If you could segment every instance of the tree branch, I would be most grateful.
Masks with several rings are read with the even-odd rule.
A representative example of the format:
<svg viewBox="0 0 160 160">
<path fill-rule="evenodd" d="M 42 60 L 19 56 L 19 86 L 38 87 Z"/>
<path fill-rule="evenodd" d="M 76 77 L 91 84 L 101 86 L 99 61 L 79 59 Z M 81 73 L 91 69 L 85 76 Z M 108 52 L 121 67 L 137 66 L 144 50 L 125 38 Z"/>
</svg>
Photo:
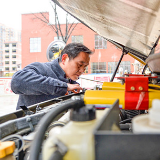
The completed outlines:
<svg viewBox="0 0 160 160">
<path fill-rule="evenodd" d="M 59 28 L 60 33 L 62 38 L 65 43 L 66 43 L 66 42 L 62 33 L 61 26 L 60 25 L 58 16 L 56 16 Z M 57 14 L 57 13 L 56 12 L 56 14 Z"/>
<path fill-rule="evenodd" d="M 70 32 L 70 34 L 68 31 L 68 35 L 66 39 L 67 42 L 71 34 L 77 25 L 78 23 L 75 24 L 75 25 Z"/>
<path fill-rule="evenodd" d="M 55 23 L 56 33 L 59 40 L 59 34 L 57 25 L 57 21 L 56 16 L 57 16 L 56 7 L 56 3 L 54 8 L 54 6 L 53 6 L 51 2 L 49 3 L 51 4 L 53 11 L 54 9 L 55 17 Z"/>
<path fill-rule="evenodd" d="M 50 25 L 52 31 L 54 31 L 56 33 L 58 40 L 61 35 L 63 41 L 64 41 L 66 44 L 73 31 L 77 25 L 77 24 L 73 23 L 69 26 L 68 27 L 69 23 L 68 18 L 68 14 L 66 14 L 66 25 L 65 32 L 65 36 L 63 35 L 61 25 L 59 19 L 59 17 L 57 13 L 57 10 L 56 3 L 54 7 L 53 3 L 51 3 L 53 1 L 50 1 L 50 3 L 53 9 L 55 14 L 55 25 L 49 23 L 49 19 L 47 18 L 46 17 L 42 12 L 40 12 L 42 16 L 42 18 L 37 16 L 36 14 L 33 14 L 36 18 L 42 21 L 42 22 L 47 24 Z M 75 26 L 73 25 L 75 24 Z"/>
<path fill-rule="evenodd" d="M 55 32 L 56 32 L 55 27 L 54 29 L 53 24 L 52 26 L 42 12 L 40 12 L 44 19 L 44 20 L 36 15 L 36 14 L 33 13 L 33 14 L 36 18 L 49 25 L 50 25 L 51 29 Z"/>
<path fill-rule="evenodd" d="M 66 28 L 65 37 L 65 41 L 66 41 L 68 33 L 68 14 L 66 14 Z"/>
</svg>

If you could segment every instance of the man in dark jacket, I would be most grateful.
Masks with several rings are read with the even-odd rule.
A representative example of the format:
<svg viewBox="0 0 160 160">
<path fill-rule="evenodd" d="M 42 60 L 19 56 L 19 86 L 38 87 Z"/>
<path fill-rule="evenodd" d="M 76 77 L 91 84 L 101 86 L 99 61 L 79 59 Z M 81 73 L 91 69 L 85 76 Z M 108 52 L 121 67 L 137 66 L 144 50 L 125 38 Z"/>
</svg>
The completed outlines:
<svg viewBox="0 0 160 160">
<path fill-rule="evenodd" d="M 90 58 L 90 54 L 92 53 L 87 47 L 80 43 L 71 43 L 67 45 L 66 45 L 61 54 L 60 57 L 50 62 L 42 63 L 36 62 L 31 64 L 27 66 L 23 69 L 19 71 L 18 71 L 13 75 L 11 83 L 11 88 L 14 93 L 19 94 L 19 99 L 17 105 L 17 109 L 20 109 L 20 106 L 28 106 L 48 100 L 61 96 L 65 95 L 68 91 L 72 91 L 74 93 L 79 93 L 82 89 L 76 81 L 80 75 L 84 72 L 89 63 Z"/>
</svg>

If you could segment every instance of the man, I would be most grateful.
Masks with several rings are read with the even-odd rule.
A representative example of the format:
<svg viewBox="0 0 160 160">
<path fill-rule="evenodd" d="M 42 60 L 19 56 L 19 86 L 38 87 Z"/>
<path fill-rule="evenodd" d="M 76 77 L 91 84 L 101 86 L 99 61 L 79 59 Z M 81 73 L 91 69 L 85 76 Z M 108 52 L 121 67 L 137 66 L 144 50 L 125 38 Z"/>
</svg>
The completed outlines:
<svg viewBox="0 0 160 160">
<path fill-rule="evenodd" d="M 11 83 L 11 88 L 14 93 L 19 94 L 19 99 L 17 105 L 17 109 L 20 109 L 20 106 L 29 106 L 38 103 L 61 96 L 65 95 L 68 91 L 72 91 L 74 93 L 79 93 L 82 89 L 76 81 L 80 75 L 84 72 L 89 63 L 91 51 L 87 47 L 80 43 L 71 43 L 67 45 L 66 45 L 62 52 L 61 53 L 60 57 L 56 59 L 51 62 L 43 63 L 36 62 L 31 64 L 27 66 L 23 69 L 19 71 L 18 71 L 13 75 Z"/>
</svg>

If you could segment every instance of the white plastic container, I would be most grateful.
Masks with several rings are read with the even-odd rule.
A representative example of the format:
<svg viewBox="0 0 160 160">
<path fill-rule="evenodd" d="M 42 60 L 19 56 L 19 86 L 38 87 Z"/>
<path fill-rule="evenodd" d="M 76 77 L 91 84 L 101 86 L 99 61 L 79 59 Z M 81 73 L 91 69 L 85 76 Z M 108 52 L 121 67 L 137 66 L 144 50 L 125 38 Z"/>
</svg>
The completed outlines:
<svg viewBox="0 0 160 160">
<path fill-rule="evenodd" d="M 94 144 L 93 139 L 93 135 L 92 133 L 94 125 L 95 127 L 96 120 L 91 120 L 93 121 L 85 122 L 75 122 L 73 121 L 69 122 L 66 126 L 59 128 L 59 132 L 55 131 L 53 135 L 50 135 L 50 137 L 47 141 L 44 148 L 44 160 L 48 160 L 51 155 L 54 151 L 54 147 L 52 147 L 55 139 L 57 139 L 61 141 L 65 144 L 66 144 L 69 149 L 69 150 L 65 156 L 64 159 L 67 160 L 72 160 L 70 159 L 79 160 L 92 160 L 94 159 L 93 148 Z M 57 136 L 56 134 L 57 132 Z"/>
<path fill-rule="evenodd" d="M 153 108 L 149 109 L 149 113 L 147 114 L 139 115 L 133 118 L 132 121 L 132 125 L 133 133 L 160 133 L 160 100 L 156 99 L 152 101 L 152 107 Z"/>
<path fill-rule="evenodd" d="M 43 155 L 42 153 L 43 159 L 44 160 L 49 160 L 49 159 L 54 152 L 56 148 L 55 145 L 55 141 L 56 143 L 58 139 L 59 140 L 68 147 L 68 151 L 64 157 L 63 159 L 66 160 L 93 160 L 95 159 L 94 154 L 94 143 L 93 130 L 97 123 L 105 112 L 103 110 L 102 112 L 98 112 L 97 117 L 97 118 L 92 120 L 86 121 L 71 121 L 63 127 L 56 127 L 52 129 L 49 135 L 49 137 L 44 145 L 43 150 Z"/>
</svg>

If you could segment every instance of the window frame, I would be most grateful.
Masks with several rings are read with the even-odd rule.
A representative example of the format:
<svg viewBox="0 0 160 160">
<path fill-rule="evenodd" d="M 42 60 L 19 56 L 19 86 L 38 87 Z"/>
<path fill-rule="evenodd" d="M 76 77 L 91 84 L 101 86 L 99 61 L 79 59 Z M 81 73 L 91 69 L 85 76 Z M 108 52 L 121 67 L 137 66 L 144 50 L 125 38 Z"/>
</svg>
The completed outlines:
<svg viewBox="0 0 160 160">
<path fill-rule="evenodd" d="M 131 62 L 130 61 L 121 61 L 121 63 L 120 63 L 119 68 L 118 67 L 117 74 L 119 72 L 119 68 L 123 68 L 123 72 L 125 72 L 126 69 L 129 73 L 131 73 Z M 108 62 L 108 73 L 114 73 L 115 69 L 118 63 L 118 61 L 115 61 L 115 62 Z M 113 65 L 113 63 L 114 63 L 114 67 L 113 68 L 111 68 L 111 71 L 110 71 L 110 66 L 112 67 L 111 65 Z M 114 70 L 112 71 L 112 70 Z M 127 64 L 128 63 L 128 64 Z M 110 66 L 109 66 L 110 65 Z"/>
<path fill-rule="evenodd" d="M 4 53 L 9 53 L 9 49 L 8 49 L 4 51 L 6 52 Z"/>
<path fill-rule="evenodd" d="M 9 61 L 5 61 L 5 64 L 9 64 Z"/>
<path fill-rule="evenodd" d="M 5 59 L 6 57 L 8 60 L 9 56 L 10 55 L 5 55 Z"/>
<path fill-rule="evenodd" d="M 72 35 L 71 39 L 72 43 L 82 43 L 83 45 L 83 35 Z"/>
<path fill-rule="evenodd" d="M 12 47 L 17 47 L 17 43 L 12 43 Z"/>
<path fill-rule="evenodd" d="M 16 49 L 12 49 L 12 53 L 16 53 Z"/>
<path fill-rule="evenodd" d="M 63 41 L 63 39 L 60 35 L 58 40 L 58 37 L 54 37 L 54 41 L 61 40 Z"/>
<path fill-rule="evenodd" d="M 12 71 L 16 71 L 16 67 L 12 67 Z M 13 70 L 13 68 L 14 68 L 14 69 Z"/>
<path fill-rule="evenodd" d="M 5 71 L 9 71 L 9 67 L 5 67 Z M 7 69 L 6 70 L 6 68 L 7 68 Z"/>
<path fill-rule="evenodd" d="M 30 38 L 30 53 L 39 52 L 41 52 L 41 37 L 32 37 L 34 38 Z"/>
<path fill-rule="evenodd" d="M 95 44 L 95 49 L 107 49 L 107 40 L 105 40 L 102 36 L 95 34 L 95 42 L 94 40 Z"/>
<path fill-rule="evenodd" d="M 9 43 L 5 43 L 5 47 L 8 48 L 9 47 Z"/>
<path fill-rule="evenodd" d="M 106 67 L 106 62 L 91 62 L 91 73 L 106 73 L 107 72 Z"/>
<path fill-rule="evenodd" d="M 16 55 L 12 55 L 12 58 L 17 58 L 17 56 Z"/>
</svg>

